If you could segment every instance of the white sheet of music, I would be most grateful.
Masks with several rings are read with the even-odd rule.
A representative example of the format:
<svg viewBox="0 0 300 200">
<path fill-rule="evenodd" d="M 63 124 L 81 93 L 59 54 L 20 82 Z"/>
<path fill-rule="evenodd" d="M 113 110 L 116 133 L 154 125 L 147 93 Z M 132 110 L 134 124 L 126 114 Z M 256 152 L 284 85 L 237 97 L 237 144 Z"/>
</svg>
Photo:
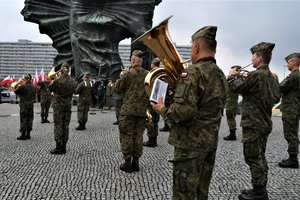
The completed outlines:
<svg viewBox="0 0 300 200">
<path fill-rule="evenodd" d="M 166 92 L 167 94 L 168 83 L 161 80 L 157 78 L 154 82 L 154 83 L 151 93 L 150 97 L 150 101 L 157 103 L 158 102 L 160 97 L 164 98 L 163 99 L 163 102 L 165 102 Z"/>
</svg>

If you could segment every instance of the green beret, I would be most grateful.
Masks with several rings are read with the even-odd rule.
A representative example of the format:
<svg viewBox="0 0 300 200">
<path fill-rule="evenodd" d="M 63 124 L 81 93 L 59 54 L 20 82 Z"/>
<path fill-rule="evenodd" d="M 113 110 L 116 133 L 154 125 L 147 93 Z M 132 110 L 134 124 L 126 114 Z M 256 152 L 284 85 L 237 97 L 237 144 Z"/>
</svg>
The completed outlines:
<svg viewBox="0 0 300 200">
<path fill-rule="evenodd" d="M 144 53 L 140 50 L 134 50 L 132 53 L 132 55 L 137 56 L 137 57 L 142 58 L 143 54 Z"/>
<path fill-rule="evenodd" d="M 192 42 L 193 41 L 197 38 L 199 37 L 203 37 L 208 39 L 215 40 L 217 28 L 216 26 L 205 26 L 194 33 L 191 38 L 192 38 Z"/>
<path fill-rule="evenodd" d="M 160 59 L 156 57 L 157 58 L 155 58 L 150 62 L 156 66 L 159 66 L 160 64 Z"/>
<path fill-rule="evenodd" d="M 288 62 L 288 60 L 292 58 L 296 58 L 300 59 L 300 53 L 293 53 L 289 55 L 285 58 L 286 62 Z"/>
<path fill-rule="evenodd" d="M 275 46 L 275 44 L 274 43 L 262 42 L 260 43 L 259 43 L 253 46 L 250 50 L 252 54 L 261 50 L 265 50 L 269 52 L 270 54 Z"/>
<path fill-rule="evenodd" d="M 237 69 L 241 69 L 241 66 L 237 65 L 235 65 L 230 68 L 232 69 L 236 68 Z"/>
</svg>

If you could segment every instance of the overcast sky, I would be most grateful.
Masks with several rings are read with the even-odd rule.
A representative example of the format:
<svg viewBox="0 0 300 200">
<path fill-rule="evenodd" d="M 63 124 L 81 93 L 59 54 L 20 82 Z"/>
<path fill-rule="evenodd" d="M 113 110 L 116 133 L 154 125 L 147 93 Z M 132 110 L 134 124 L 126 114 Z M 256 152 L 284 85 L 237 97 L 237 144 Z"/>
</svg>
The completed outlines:
<svg viewBox="0 0 300 200">
<path fill-rule="evenodd" d="M 178 45 L 190 45 L 191 35 L 200 28 L 207 25 L 214 25 L 218 27 L 217 36 L 218 45 L 216 57 L 218 65 L 223 69 L 226 75 L 230 66 L 235 65 L 245 66 L 251 62 L 251 54 L 249 49 L 255 44 L 263 41 L 275 43 L 276 45 L 273 51 L 273 57 L 270 66 L 271 70 L 277 73 L 281 81 L 289 73 L 287 69 L 284 70 L 285 63 L 284 59 L 289 53 L 300 52 L 300 0 L 233 0 L 229 1 L 225 0 L 212 0 L 208 1 L 200 0 L 163 0 L 156 8 L 154 12 L 153 25 L 157 25 L 160 22 L 171 15 L 174 15 L 169 21 L 169 30 L 172 40 Z M 24 6 L 24 0 L 0 0 L 0 24 L 1 30 L 0 37 L 0 41 L 17 42 L 18 39 L 28 39 L 34 42 L 52 42 L 48 35 L 39 34 L 38 25 L 30 22 L 25 22 L 20 12 Z M 129 44 L 129 40 L 121 42 Z M 247 70 L 254 70 L 250 66 Z"/>
</svg>

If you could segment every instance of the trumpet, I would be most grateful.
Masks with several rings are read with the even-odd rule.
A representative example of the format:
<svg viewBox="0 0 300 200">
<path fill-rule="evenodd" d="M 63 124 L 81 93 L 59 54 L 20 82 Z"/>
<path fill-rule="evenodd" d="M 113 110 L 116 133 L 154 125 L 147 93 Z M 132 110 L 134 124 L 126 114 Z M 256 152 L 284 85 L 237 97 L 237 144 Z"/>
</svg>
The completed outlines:
<svg viewBox="0 0 300 200">
<path fill-rule="evenodd" d="M 62 69 L 61 69 L 55 72 L 53 69 L 48 73 L 48 78 L 50 78 L 52 80 L 56 80 L 60 75 L 62 71 Z"/>
<path fill-rule="evenodd" d="M 15 82 L 11 83 L 11 87 L 14 89 L 16 89 L 16 88 L 21 86 L 25 84 L 27 83 L 25 82 L 29 81 L 29 79 L 27 76 L 17 82 Z"/>
</svg>

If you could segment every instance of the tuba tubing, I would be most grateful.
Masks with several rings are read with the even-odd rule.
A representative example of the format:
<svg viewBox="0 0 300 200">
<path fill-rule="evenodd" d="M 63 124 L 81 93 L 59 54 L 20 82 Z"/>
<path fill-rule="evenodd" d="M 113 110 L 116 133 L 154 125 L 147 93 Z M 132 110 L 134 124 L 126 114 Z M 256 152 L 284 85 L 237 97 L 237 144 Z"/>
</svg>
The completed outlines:
<svg viewBox="0 0 300 200">
<path fill-rule="evenodd" d="M 132 42 L 133 43 L 138 42 L 142 42 L 146 46 L 153 51 L 154 54 L 158 57 L 165 67 L 163 68 L 157 68 L 150 71 L 147 75 L 145 79 L 145 87 L 146 93 L 150 96 L 153 85 L 156 78 L 162 78 L 169 83 L 168 84 L 169 90 L 175 91 L 176 84 L 177 80 L 183 69 L 188 66 L 188 61 L 183 62 L 182 59 L 170 37 L 168 29 L 168 22 L 172 15 L 159 24 L 148 31 Z"/>
</svg>

